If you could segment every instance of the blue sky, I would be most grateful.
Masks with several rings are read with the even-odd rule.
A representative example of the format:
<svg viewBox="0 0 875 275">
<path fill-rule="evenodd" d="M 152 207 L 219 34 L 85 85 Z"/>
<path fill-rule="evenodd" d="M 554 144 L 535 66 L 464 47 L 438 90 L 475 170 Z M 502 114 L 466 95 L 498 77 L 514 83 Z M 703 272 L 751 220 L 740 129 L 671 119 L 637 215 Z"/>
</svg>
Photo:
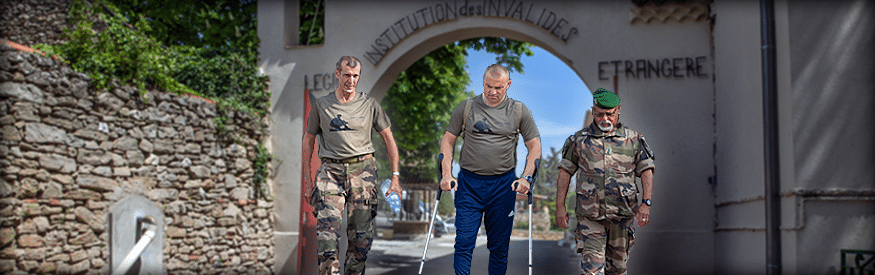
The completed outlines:
<svg viewBox="0 0 875 275">
<path fill-rule="evenodd" d="M 551 53 L 539 47 L 533 47 L 534 56 L 523 56 L 521 60 L 524 66 L 524 75 L 517 72 L 511 74 L 512 83 L 507 92 L 509 97 L 522 102 L 531 110 L 540 133 L 541 137 L 543 156 L 548 155 L 552 146 L 559 151 L 567 137 L 582 128 L 585 111 L 592 107 L 592 97 L 587 87 L 571 68 Z M 472 81 L 468 88 L 478 95 L 483 92 L 482 76 L 485 68 L 494 63 L 496 55 L 480 51 L 469 51 L 468 62 L 468 72 Z M 523 161 L 527 152 L 521 140 L 517 149 L 518 159 L 517 175 L 521 172 L 524 165 Z"/>
</svg>

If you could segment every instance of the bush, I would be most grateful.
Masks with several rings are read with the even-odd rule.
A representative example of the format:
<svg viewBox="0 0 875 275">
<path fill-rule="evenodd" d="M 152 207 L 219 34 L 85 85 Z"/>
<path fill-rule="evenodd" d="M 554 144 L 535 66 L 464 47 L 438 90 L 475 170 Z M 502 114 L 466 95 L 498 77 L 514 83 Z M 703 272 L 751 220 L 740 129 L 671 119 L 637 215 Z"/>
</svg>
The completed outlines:
<svg viewBox="0 0 875 275">
<path fill-rule="evenodd" d="M 216 102 L 219 112 L 214 122 L 221 137 L 229 133 L 224 123 L 229 121 L 226 115 L 228 108 L 254 113 L 260 118 L 267 114 L 270 97 L 266 77 L 259 75 L 255 60 L 256 53 L 244 51 L 235 52 L 225 49 L 217 50 L 207 47 L 179 46 L 167 47 L 148 35 L 151 21 L 139 16 L 133 27 L 113 14 L 120 13 L 111 5 L 98 0 L 93 4 L 83 1 L 76 1 L 70 5 L 70 18 L 73 29 L 65 29 L 64 37 L 68 42 L 52 46 L 40 45 L 34 46 L 48 54 L 57 55 L 76 70 L 88 74 L 95 88 L 108 90 L 120 86 L 132 86 L 140 88 L 140 93 L 145 98 L 147 88 L 155 88 L 179 94 L 190 94 L 208 98 Z M 274 158 L 262 144 L 258 144 L 253 181 L 261 196 L 271 199 L 268 189 L 263 185 L 269 172 L 268 163 Z M 103 8 L 109 9 L 111 13 L 104 13 Z M 262 128 L 258 135 L 265 134 Z"/>
<path fill-rule="evenodd" d="M 187 93 L 212 99 L 222 107 L 226 106 L 264 116 L 268 109 L 270 96 L 265 77 L 259 75 L 257 65 L 251 59 L 252 53 L 242 51 L 236 52 L 189 46 L 175 46 L 168 48 L 145 34 L 150 31 L 149 20 L 140 17 L 132 27 L 117 17 L 103 13 L 100 7 L 105 6 L 112 11 L 116 9 L 108 4 L 90 4 L 76 0 L 70 7 L 70 17 L 74 28 L 65 30 L 64 38 L 69 42 L 52 46 L 40 45 L 36 47 L 50 54 L 56 54 L 71 65 L 75 70 L 87 73 L 97 89 L 110 89 L 118 86 L 127 85 L 139 87 L 143 96 L 147 87 L 155 87 L 165 91 L 181 94 Z M 100 24 L 100 28 L 95 27 L 95 23 Z"/>
</svg>

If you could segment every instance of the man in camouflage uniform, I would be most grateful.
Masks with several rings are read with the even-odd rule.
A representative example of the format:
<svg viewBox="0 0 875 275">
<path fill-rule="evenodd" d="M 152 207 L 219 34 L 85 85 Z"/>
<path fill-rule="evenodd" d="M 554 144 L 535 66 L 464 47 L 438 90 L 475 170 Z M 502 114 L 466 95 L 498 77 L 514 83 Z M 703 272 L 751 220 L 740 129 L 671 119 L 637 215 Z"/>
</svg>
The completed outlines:
<svg viewBox="0 0 875 275">
<path fill-rule="evenodd" d="M 317 255 L 320 274 L 342 274 L 338 256 L 340 233 L 344 209 L 347 208 L 347 235 L 349 240 L 345 266 L 345 274 L 364 274 L 366 258 L 372 242 L 374 233 L 377 198 L 376 184 L 377 178 L 376 161 L 373 157 L 374 150 L 371 141 L 371 128 L 377 130 L 386 145 L 392 172 L 391 186 L 387 194 L 394 192 L 400 196 L 398 152 L 390 127 L 390 121 L 378 102 L 364 93 L 355 91 L 361 70 L 361 63 L 354 57 L 344 56 L 337 62 L 334 74 L 339 80 L 338 88 L 327 95 L 313 101 L 306 131 L 303 140 L 303 153 L 305 161 L 311 158 L 316 138 L 319 134 L 319 156 L 322 160 L 313 186 L 309 169 L 303 169 L 303 177 L 308 190 L 303 197 L 314 206 L 317 222 Z"/>
<path fill-rule="evenodd" d="M 642 135 L 618 123 L 621 106 L 620 99 L 616 94 L 604 89 L 599 89 L 594 93 L 593 122 L 567 139 L 563 147 L 557 189 L 557 205 L 564 206 L 570 179 L 573 174 L 577 172 L 576 191 L 576 212 L 577 223 L 576 234 L 578 251 L 581 255 L 581 274 L 626 274 L 626 260 L 634 242 L 633 222 L 637 220 L 640 227 L 649 223 L 652 192 L 652 177 L 655 167 L 653 161 L 654 157 Z M 563 228 L 567 228 L 569 217 L 564 207 L 558 207 L 556 213 L 556 223 Z M 643 204 L 639 205 L 637 196 L 638 190 L 635 180 L 636 176 L 641 178 Z"/>
</svg>

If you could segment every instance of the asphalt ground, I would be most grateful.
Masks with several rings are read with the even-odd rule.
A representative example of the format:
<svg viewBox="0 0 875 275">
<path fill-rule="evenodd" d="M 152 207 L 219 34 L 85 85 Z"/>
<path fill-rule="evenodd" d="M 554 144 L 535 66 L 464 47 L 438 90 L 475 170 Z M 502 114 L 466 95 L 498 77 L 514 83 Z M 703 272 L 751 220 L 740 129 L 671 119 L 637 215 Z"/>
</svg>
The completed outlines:
<svg viewBox="0 0 875 275">
<path fill-rule="evenodd" d="M 392 240 L 374 239 L 366 264 L 366 274 L 373 275 L 403 275 L 418 274 L 425 242 L 425 237 L 419 239 L 407 240 Z M 579 274 L 579 255 L 566 246 L 558 246 L 556 240 L 532 240 L 533 274 Z M 454 235 L 445 235 L 440 238 L 432 238 L 429 242 L 429 249 L 423 268 L 422 274 L 453 274 L 453 255 Z M 508 267 L 506 275 L 521 275 L 528 274 L 528 239 L 524 237 L 512 237 L 509 246 Z M 489 252 L 486 246 L 486 236 L 479 236 L 473 254 L 471 274 L 488 274 L 488 262 Z"/>
</svg>

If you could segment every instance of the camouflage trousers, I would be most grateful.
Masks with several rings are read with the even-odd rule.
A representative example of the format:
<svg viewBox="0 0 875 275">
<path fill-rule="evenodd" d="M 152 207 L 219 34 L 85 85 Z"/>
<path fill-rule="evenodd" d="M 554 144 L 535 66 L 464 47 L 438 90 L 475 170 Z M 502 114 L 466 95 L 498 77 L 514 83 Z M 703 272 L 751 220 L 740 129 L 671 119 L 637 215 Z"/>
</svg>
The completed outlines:
<svg viewBox="0 0 875 275">
<path fill-rule="evenodd" d="M 578 215 L 577 218 L 578 221 L 576 233 L 578 251 L 581 255 L 581 274 L 592 275 L 615 274 L 626 274 L 627 268 L 626 263 L 630 251 L 634 243 L 634 230 L 633 226 L 634 218 L 630 217 L 609 218 L 601 220 L 594 220 Z"/>
<path fill-rule="evenodd" d="M 338 256 L 340 232 L 345 206 L 347 211 L 347 226 L 348 248 L 346 253 L 345 274 L 364 274 L 365 262 L 373 240 L 377 202 L 375 184 L 377 179 L 376 170 L 376 161 L 373 157 L 357 163 L 335 163 L 323 161 L 317 173 L 315 190 L 313 196 L 314 213 L 317 219 L 317 239 L 318 243 L 317 254 L 320 274 L 341 274 L 341 268 Z"/>
</svg>

